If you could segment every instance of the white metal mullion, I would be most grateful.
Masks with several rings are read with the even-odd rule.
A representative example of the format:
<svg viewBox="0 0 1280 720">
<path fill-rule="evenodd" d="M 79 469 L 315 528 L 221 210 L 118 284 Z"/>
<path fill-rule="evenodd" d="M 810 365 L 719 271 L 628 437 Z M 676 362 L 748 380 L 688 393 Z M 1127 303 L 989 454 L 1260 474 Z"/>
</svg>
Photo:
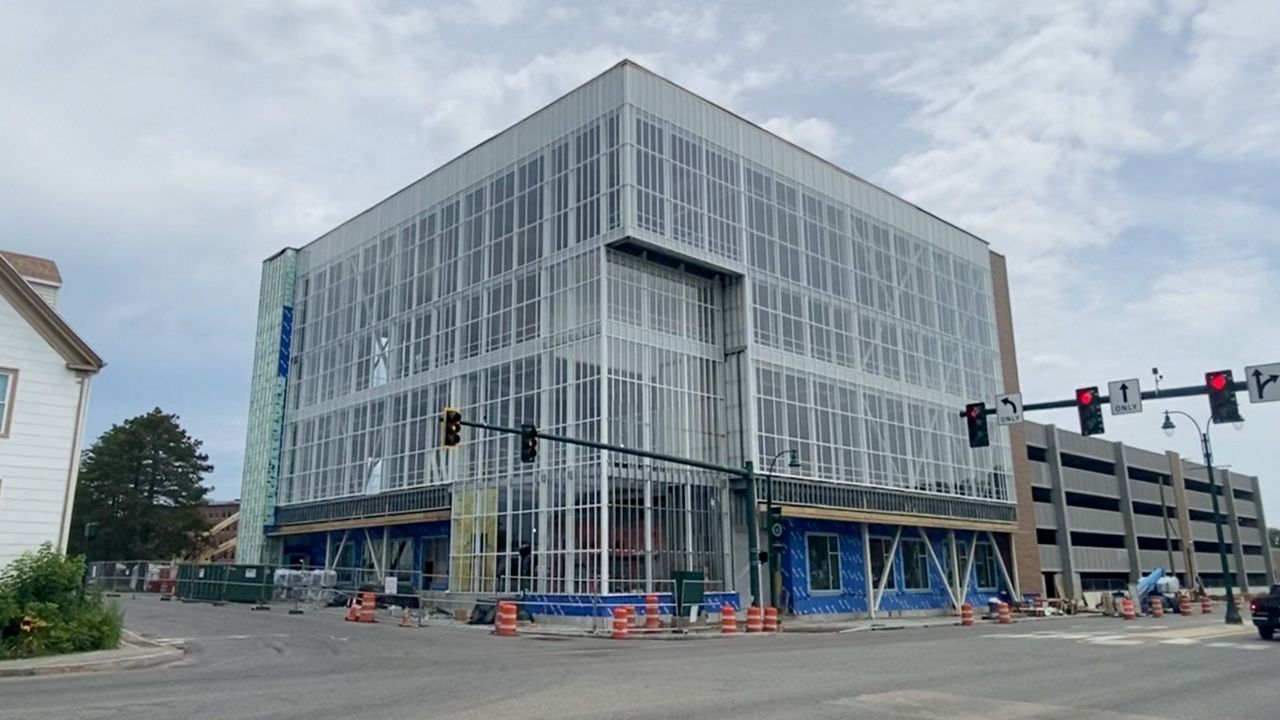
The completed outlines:
<svg viewBox="0 0 1280 720">
<path fill-rule="evenodd" d="M 1001 574 L 1011 595 L 1013 594 L 1016 589 L 1009 574 L 1004 562 L 1002 553 L 1000 551 L 993 533 L 987 530 L 987 535 L 991 543 L 992 547 L 997 559 Z"/>
<path fill-rule="evenodd" d="M 865 589 L 868 602 L 868 607 L 870 618 L 874 620 L 878 603 L 875 598 L 875 591 L 872 583 L 869 538 L 869 531 L 867 523 L 861 523 L 861 530 L 864 560 L 864 565 Z"/>
<path fill-rule="evenodd" d="M 916 527 L 926 547 L 930 557 L 943 579 L 944 585 L 952 601 L 954 607 L 958 610 L 960 604 L 950 583 L 946 577 L 946 573 L 937 555 L 932 546 L 925 530 L 923 527 Z"/>
<path fill-rule="evenodd" d="M 874 600 L 874 606 L 877 611 L 888 579 L 893 570 L 893 566 L 901 536 L 902 526 L 898 526 L 895 532 L 894 538 L 889 552 L 885 560 L 885 567 L 880 579 Z"/>
<path fill-rule="evenodd" d="M 968 556 L 964 576 L 962 598 L 967 598 L 969 583 L 976 554 L 977 533 L 975 530 L 970 540 Z"/>
</svg>

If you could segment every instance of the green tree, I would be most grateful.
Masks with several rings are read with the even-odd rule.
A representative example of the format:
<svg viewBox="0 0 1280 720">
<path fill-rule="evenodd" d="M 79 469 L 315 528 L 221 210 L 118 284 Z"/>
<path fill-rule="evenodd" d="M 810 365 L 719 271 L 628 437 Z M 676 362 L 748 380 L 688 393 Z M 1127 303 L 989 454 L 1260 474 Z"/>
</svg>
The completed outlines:
<svg viewBox="0 0 1280 720">
<path fill-rule="evenodd" d="M 75 499 L 69 553 L 83 553 L 89 561 L 110 560 L 169 559 L 191 555 L 203 545 L 206 526 L 199 511 L 210 489 L 202 485 L 202 477 L 213 470 L 199 440 L 190 436 L 179 426 L 178 417 L 156 408 L 147 414 L 132 418 L 105 431 L 85 453 Z M 86 543 L 83 530 L 90 521 L 99 523 L 99 536 Z"/>
</svg>

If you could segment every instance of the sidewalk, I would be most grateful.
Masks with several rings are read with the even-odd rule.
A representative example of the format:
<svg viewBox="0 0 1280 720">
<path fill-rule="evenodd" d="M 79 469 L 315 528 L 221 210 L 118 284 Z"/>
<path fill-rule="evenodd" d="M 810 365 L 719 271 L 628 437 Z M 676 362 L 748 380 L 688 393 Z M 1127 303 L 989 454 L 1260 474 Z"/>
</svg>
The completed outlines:
<svg viewBox="0 0 1280 720">
<path fill-rule="evenodd" d="M 791 616 L 783 619 L 783 631 L 795 633 L 849 633 L 890 630 L 918 629 L 947 626 L 960 626 L 960 620 L 957 616 L 941 616 L 887 618 L 873 620 L 865 619 L 851 620 L 807 618 L 803 616 Z M 1098 616 L 1090 614 L 1077 615 L 1027 616 L 1014 616 L 1014 623 L 1038 622 L 1071 619 L 1077 620 Z M 986 625 L 997 626 L 994 621 L 975 617 L 975 627 Z"/>
<path fill-rule="evenodd" d="M 0 678 L 149 668 L 167 664 L 182 659 L 185 655 L 184 648 L 152 643 L 126 631 L 120 647 L 116 649 L 62 655 L 42 656 L 36 658 L 0 661 Z"/>
</svg>

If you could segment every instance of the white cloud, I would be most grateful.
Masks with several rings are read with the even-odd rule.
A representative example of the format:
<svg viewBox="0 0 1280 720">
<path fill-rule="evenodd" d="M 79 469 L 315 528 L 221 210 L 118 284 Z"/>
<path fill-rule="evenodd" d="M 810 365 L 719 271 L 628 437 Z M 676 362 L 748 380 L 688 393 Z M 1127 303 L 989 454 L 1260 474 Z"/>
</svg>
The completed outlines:
<svg viewBox="0 0 1280 720">
<path fill-rule="evenodd" d="M 846 142 L 839 131 L 831 122 L 818 117 L 798 118 L 788 116 L 769 118 L 761 124 L 764 128 L 820 156 L 828 157 L 837 153 Z"/>
</svg>

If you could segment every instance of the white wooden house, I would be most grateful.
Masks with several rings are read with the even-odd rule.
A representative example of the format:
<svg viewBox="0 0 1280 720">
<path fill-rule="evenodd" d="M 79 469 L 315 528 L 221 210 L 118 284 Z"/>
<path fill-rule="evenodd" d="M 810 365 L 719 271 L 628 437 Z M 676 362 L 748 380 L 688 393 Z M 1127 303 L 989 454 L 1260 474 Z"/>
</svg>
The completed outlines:
<svg viewBox="0 0 1280 720">
<path fill-rule="evenodd" d="M 91 380 L 105 363 L 55 311 L 62 277 L 53 261 L 0 250 L 0 569 L 24 552 L 49 542 L 62 551 L 67 547 Z"/>
</svg>

